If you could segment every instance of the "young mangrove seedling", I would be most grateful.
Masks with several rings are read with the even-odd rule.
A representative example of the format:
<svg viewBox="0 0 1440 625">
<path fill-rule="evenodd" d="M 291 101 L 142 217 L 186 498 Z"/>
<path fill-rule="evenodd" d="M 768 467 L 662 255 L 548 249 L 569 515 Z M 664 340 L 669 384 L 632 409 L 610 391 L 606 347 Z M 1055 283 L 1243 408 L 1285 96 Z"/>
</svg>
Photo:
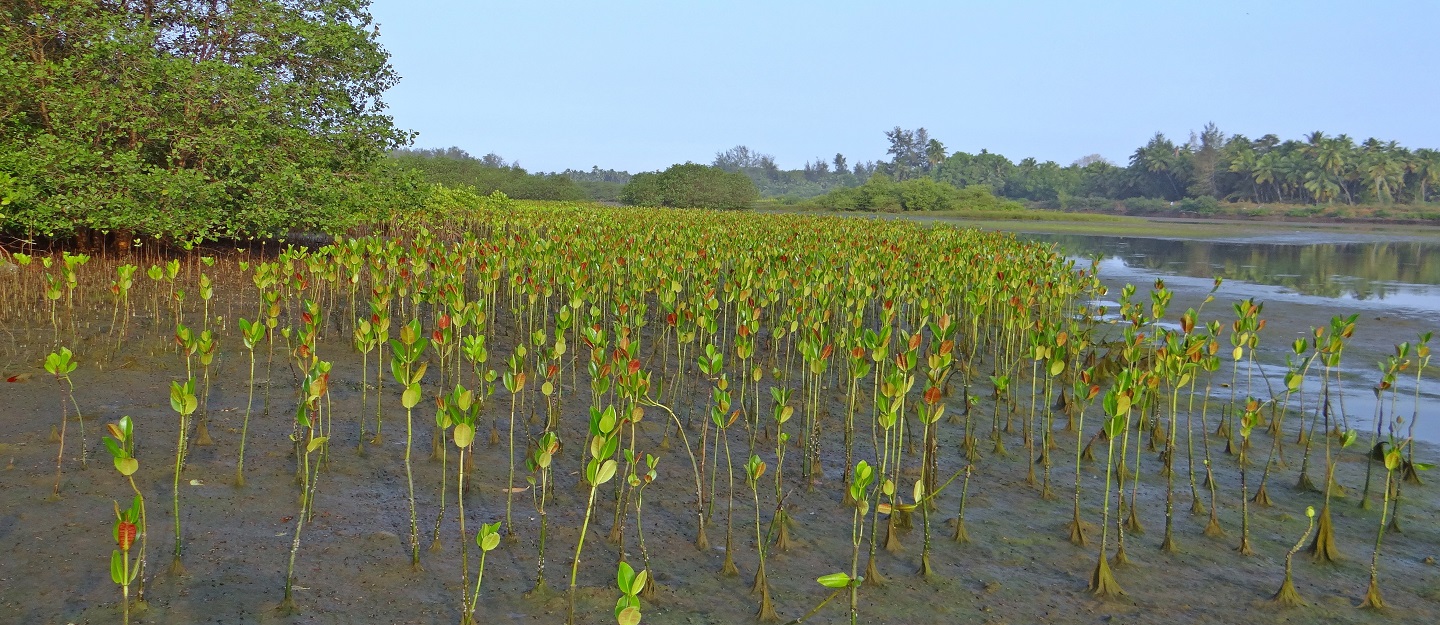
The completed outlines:
<svg viewBox="0 0 1440 625">
<path fill-rule="evenodd" d="M 761 510 L 758 497 L 759 478 L 765 473 L 766 465 L 757 455 L 751 455 L 746 465 L 747 485 L 751 488 L 755 509 L 755 527 L 758 564 L 752 592 L 758 592 L 762 595 L 756 617 L 761 621 L 774 621 L 779 619 L 772 603 L 765 565 L 766 560 L 767 542 L 761 530 Z"/>
<path fill-rule="evenodd" d="M 534 500 L 537 514 L 540 520 L 540 530 L 538 540 L 537 569 L 535 586 L 525 594 L 530 597 L 543 598 L 549 595 L 549 590 L 544 578 L 545 562 L 545 548 L 548 535 L 548 517 L 545 504 L 550 496 L 550 478 L 554 456 L 560 449 L 560 439 L 556 433 L 547 431 L 543 433 L 527 461 L 528 468 L 533 472 L 538 474 L 538 487 Z"/>
<path fill-rule="evenodd" d="M 1287 607 L 1304 607 L 1305 603 L 1294 586 L 1292 576 L 1292 561 L 1295 554 L 1301 549 L 1315 527 L 1315 508 L 1311 506 L 1305 510 L 1308 522 L 1306 531 L 1287 554 L 1285 560 L 1285 576 L 1281 587 L 1272 597 L 1272 601 Z"/>
<path fill-rule="evenodd" d="M 1124 434 L 1131 410 L 1131 402 L 1134 391 L 1133 370 L 1126 369 L 1119 372 L 1115 385 L 1104 395 L 1103 404 L 1107 417 L 1104 427 L 1107 438 L 1106 484 L 1102 507 L 1102 526 L 1098 560 L 1091 577 L 1089 589 L 1093 594 L 1105 598 L 1112 598 L 1124 594 L 1109 566 L 1106 552 L 1108 540 L 1110 491 L 1114 469 L 1114 443 L 1116 438 Z M 1117 529 L 1120 524 L 1117 520 Z"/>
<path fill-rule="evenodd" d="M 1386 607 L 1378 585 L 1378 562 L 1383 538 L 1386 528 L 1387 513 L 1391 503 L 1391 490 L 1396 471 L 1400 469 L 1403 458 L 1402 451 L 1411 441 L 1407 440 L 1398 445 L 1392 445 L 1384 457 L 1384 464 L 1386 472 L 1382 503 L 1382 508 L 1369 570 L 1369 581 L 1366 593 L 1360 607 L 1379 610 Z"/>
<path fill-rule="evenodd" d="M 77 363 L 73 359 L 73 354 L 67 347 L 61 347 L 58 352 L 53 352 L 46 357 L 44 364 L 45 371 L 55 377 L 56 381 L 66 392 L 70 400 L 70 404 L 74 404 L 73 393 L 74 385 L 69 376 L 77 367 Z M 59 450 L 57 454 L 56 473 L 56 479 L 53 491 L 53 496 L 58 498 L 60 493 L 66 430 L 66 426 L 68 422 L 68 405 L 66 401 L 66 395 L 62 395 L 60 399 L 62 420 L 59 432 Z M 83 423 L 77 406 L 77 416 L 82 432 L 81 454 L 83 467 L 84 448 Z"/>
<path fill-rule="evenodd" d="M 659 460 L 655 455 L 645 454 L 646 472 L 643 474 L 633 474 L 629 477 L 633 482 L 636 494 L 635 505 L 637 538 L 642 557 L 642 561 L 646 569 L 650 569 L 650 559 L 644 536 L 642 519 L 643 495 L 645 488 L 657 478 L 656 466 Z M 653 600 L 658 585 L 652 581 L 641 590 L 640 595 L 648 600 Z"/>
<path fill-rule="evenodd" d="M 301 401 L 296 410 L 296 424 L 304 443 L 301 465 L 304 477 L 300 502 L 300 509 L 295 518 L 296 525 L 293 531 L 283 598 L 278 610 L 287 615 L 296 611 L 293 595 L 295 577 L 294 568 L 305 524 L 314 514 L 314 505 L 321 465 L 318 461 L 312 462 L 311 456 L 318 451 L 323 455 L 328 437 L 324 436 L 320 425 L 324 422 L 321 400 L 327 398 L 329 391 L 328 381 L 331 363 L 319 360 L 311 353 L 301 386 Z"/>
<path fill-rule="evenodd" d="M 137 586 L 137 602 L 144 603 L 144 577 L 148 552 L 147 527 L 144 498 L 134 480 L 134 474 L 139 468 L 138 460 L 134 456 L 134 443 L 133 420 L 128 416 L 124 416 L 116 423 L 106 424 L 111 436 L 102 439 L 116 469 L 129 483 L 135 495 L 130 511 L 139 514 L 129 514 L 127 519 L 135 533 L 130 536 L 132 542 L 137 536 L 141 544 L 133 572 L 127 567 L 128 574 L 125 583 L 116 579 L 116 584 L 124 584 L 127 604 L 125 608 L 128 616 L 128 597 L 129 583 L 134 582 Z M 120 546 L 128 563 L 131 547 L 128 543 Z M 112 555 L 112 580 L 115 572 Z M 117 543 L 119 538 L 117 530 Z"/>
<path fill-rule="evenodd" d="M 175 541 L 170 574 L 176 576 L 185 575 L 185 569 L 182 563 L 182 535 L 179 498 L 180 475 L 187 450 L 187 434 L 189 418 L 199 406 L 195 393 L 195 381 L 190 377 L 183 385 L 175 380 L 170 383 L 170 402 L 172 409 L 180 416 L 173 478 L 172 495 L 175 535 Z"/>
<path fill-rule="evenodd" d="M 478 604 L 478 599 L 483 579 L 486 557 L 488 553 L 498 547 L 500 540 L 499 528 L 501 523 L 498 521 L 493 523 L 483 524 L 481 529 L 477 532 L 476 541 L 481 550 L 481 555 L 477 577 L 476 585 L 467 605 L 463 606 L 462 617 L 462 625 L 475 625 L 474 613 Z"/>
<path fill-rule="evenodd" d="M 113 529 L 113 536 L 117 546 L 112 552 L 110 564 L 111 580 L 122 588 L 122 604 L 123 622 L 128 625 L 130 613 L 130 587 L 139 579 L 141 559 L 136 558 L 132 566 L 131 555 L 131 548 L 142 525 L 141 512 L 143 505 L 141 497 L 137 494 L 130 507 L 122 511 L 116 502 L 114 506 L 116 518 Z"/>
<path fill-rule="evenodd" d="M 635 571 L 628 563 L 621 561 L 617 568 L 617 586 L 623 595 L 617 600 L 614 612 L 618 625 L 638 625 L 641 621 L 641 606 L 639 595 L 645 587 L 648 579 L 648 570 Z"/>
<path fill-rule="evenodd" d="M 516 536 L 511 518 L 512 501 L 515 490 L 514 485 L 515 449 L 515 424 L 516 402 L 525 385 L 527 375 L 524 371 L 524 345 L 518 347 L 517 354 L 512 355 L 508 362 L 509 369 L 503 374 L 503 382 L 506 389 L 511 395 L 511 405 L 508 434 L 509 442 L 509 470 L 507 478 L 505 536 L 512 539 Z"/>
<path fill-rule="evenodd" d="M 410 517 L 410 543 L 412 556 L 411 561 L 413 570 L 420 570 L 419 549 L 419 536 L 414 496 L 412 455 L 413 439 L 413 408 L 419 404 L 422 398 L 422 390 L 420 384 L 428 366 L 428 362 L 419 362 L 419 367 L 414 366 L 428 347 L 428 338 L 422 336 L 418 318 L 401 327 L 399 339 L 391 339 L 392 363 L 392 375 L 404 388 L 401 401 L 406 411 L 406 444 L 405 459 Z M 379 428 L 377 423 L 377 445 L 379 434 Z"/>
<path fill-rule="evenodd" d="M 246 410 L 242 425 L 242 437 L 240 441 L 235 480 L 235 487 L 245 487 L 244 468 L 244 458 L 246 443 L 248 436 L 248 422 L 252 412 L 255 381 L 255 349 L 267 332 L 267 327 L 263 322 L 258 320 L 253 323 L 241 317 L 239 323 L 243 341 L 249 356 L 249 378 Z"/>
<path fill-rule="evenodd" d="M 588 450 L 590 458 L 586 466 L 585 475 L 586 482 L 590 485 L 590 491 L 571 569 L 568 604 L 567 625 L 574 625 L 576 590 L 580 558 L 594 505 L 595 495 L 599 488 L 613 478 L 617 469 L 617 463 L 613 458 L 619 446 L 618 421 L 613 405 L 606 407 L 603 411 L 595 407 L 590 408 L 589 441 Z"/>
</svg>

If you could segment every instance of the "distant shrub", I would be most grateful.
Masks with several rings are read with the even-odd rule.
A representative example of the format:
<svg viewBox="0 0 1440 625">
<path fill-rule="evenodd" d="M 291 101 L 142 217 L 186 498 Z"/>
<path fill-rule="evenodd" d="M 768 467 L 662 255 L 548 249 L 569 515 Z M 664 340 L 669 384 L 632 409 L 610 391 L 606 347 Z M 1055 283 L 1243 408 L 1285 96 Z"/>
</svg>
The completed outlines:
<svg viewBox="0 0 1440 625">
<path fill-rule="evenodd" d="M 1203 196 L 1194 198 L 1187 198 L 1179 202 L 1179 207 L 1182 212 L 1192 212 L 1204 215 L 1212 215 L 1219 214 L 1222 210 L 1219 201 L 1210 196 Z"/>
</svg>

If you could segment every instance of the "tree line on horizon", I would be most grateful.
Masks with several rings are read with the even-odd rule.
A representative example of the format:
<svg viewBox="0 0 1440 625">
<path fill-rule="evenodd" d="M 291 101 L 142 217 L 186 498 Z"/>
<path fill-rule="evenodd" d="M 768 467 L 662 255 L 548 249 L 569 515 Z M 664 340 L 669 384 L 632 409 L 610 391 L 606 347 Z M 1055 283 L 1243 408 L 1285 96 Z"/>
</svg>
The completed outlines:
<svg viewBox="0 0 1440 625">
<path fill-rule="evenodd" d="M 724 172 L 743 174 L 753 182 L 758 196 L 792 204 L 867 185 L 928 179 L 943 185 L 939 192 L 923 186 L 926 193 L 954 194 L 948 188 L 986 187 L 997 197 L 1058 209 L 1103 209 L 1129 199 L 1135 206 L 1176 202 L 1204 211 L 1225 202 L 1264 204 L 1412 204 L 1436 201 L 1440 182 L 1440 151 L 1424 148 L 1411 150 L 1396 143 L 1372 138 L 1358 143 L 1346 134 L 1330 135 L 1317 130 L 1300 139 L 1283 140 L 1271 133 L 1254 140 L 1242 134 L 1227 135 L 1212 122 L 1180 144 L 1158 132 L 1134 151 L 1123 167 L 1093 153 L 1066 165 L 1026 157 L 1018 162 L 984 149 L 975 154 L 948 150 L 924 128 L 910 130 L 897 127 L 885 133 L 889 144 L 886 160 L 853 162 L 841 153 L 808 161 L 799 169 L 780 169 L 773 156 L 742 145 L 718 152 L 708 166 Z M 567 189 L 565 198 L 530 196 L 520 183 L 479 191 L 501 190 L 515 198 L 623 200 L 622 188 L 632 180 L 631 173 L 612 169 L 570 170 L 549 174 L 530 174 L 492 154 L 473 160 L 475 166 L 520 173 Z M 451 159 L 458 147 L 424 152 Z M 855 197 L 853 192 L 836 197 Z"/>
</svg>

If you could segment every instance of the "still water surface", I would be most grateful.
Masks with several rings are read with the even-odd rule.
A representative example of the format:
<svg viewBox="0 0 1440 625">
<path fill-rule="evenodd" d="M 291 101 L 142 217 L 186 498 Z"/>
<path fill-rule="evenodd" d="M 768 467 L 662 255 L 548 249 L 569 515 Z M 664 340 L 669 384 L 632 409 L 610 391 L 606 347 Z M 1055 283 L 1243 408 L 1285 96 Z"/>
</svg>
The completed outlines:
<svg viewBox="0 0 1440 625">
<path fill-rule="evenodd" d="M 1036 233 L 1016 233 L 1019 238 L 1057 244 L 1072 258 L 1100 258 L 1100 274 L 1112 287 L 1112 299 L 1118 292 L 1118 284 L 1131 283 L 1138 287 L 1136 298 L 1144 298 L 1154 280 L 1161 277 L 1178 297 L 1169 315 L 1177 318 L 1184 308 L 1175 306 L 1190 296 L 1184 306 L 1195 306 L 1219 276 L 1226 280 L 1214 303 L 1204 311 L 1204 319 L 1220 319 L 1227 327 L 1233 318 L 1230 304 L 1246 297 L 1271 304 L 1263 316 L 1272 318 L 1273 332 L 1262 333 L 1261 354 L 1266 375 L 1280 385 L 1290 342 L 1313 326 L 1325 326 L 1333 315 L 1360 314 L 1354 349 L 1347 349 L 1342 369 L 1347 412 L 1353 426 L 1362 431 L 1362 443 L 1374 429 L 1374 386 L 1379 377 L 1376 363 L 1392 353 L 1394 343 L 1417 340 L 1418 332 L 1440 329 L 1440 238 L 1333 232 L 1266 232 L 1212 240 Z M 1418 408 L 1411 399 L 1415 389 L 1413 365 L 1406 375 L 1396 413 L 1406 418 L 1401 429 L 1408 430 L 1408 419 L 1418 411 L 1416 438 L 1440 444 L 1440 367 L 1427 369 L 1421 384 Z M 1440 336 L 1431 344 L 1440 349 Z"/>
</svg>

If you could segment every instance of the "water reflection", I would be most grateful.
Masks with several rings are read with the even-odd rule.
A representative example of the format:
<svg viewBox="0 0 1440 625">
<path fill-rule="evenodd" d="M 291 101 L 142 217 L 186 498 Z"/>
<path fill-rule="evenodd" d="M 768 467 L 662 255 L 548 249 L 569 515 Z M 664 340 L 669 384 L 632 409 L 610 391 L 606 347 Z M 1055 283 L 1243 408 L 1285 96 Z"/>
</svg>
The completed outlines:
<svg viewBox="0 0 1440 625">
<path fill-rule="evenodd" d="M 1228 281 L 1240 281 L 1279 287 L 1304 295 L 1364 301 L 1379 300 L 1425 310 L 1440 310 L 1440 262 L 1426 262 L 1440 253 L 1440 244 L 1426 241 L 1281 243 L 1270 242 L 1182 240 L 1113 236 L 1054 234 L 1019 234 L 1023 238 L 1056 243 L 1069 253 L 1084 256 L 1098 254 L 1121 261 L 1128 267 L 1160 274 L 1208 278 L 1221 275 Z"/>
</svg>

